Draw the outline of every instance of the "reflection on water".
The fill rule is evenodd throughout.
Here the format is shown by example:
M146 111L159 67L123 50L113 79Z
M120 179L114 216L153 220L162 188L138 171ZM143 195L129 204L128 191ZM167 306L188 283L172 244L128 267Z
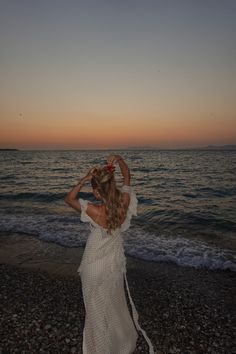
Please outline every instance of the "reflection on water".
M133 220L134 230L141 228L143 235L148 238L152 235L167 237L182 237L193 240L203 240L207 243L216 245L221 248L236 249L236 179L236 151L188 151L115 151L124 157L131 169L132 180L139 202L138 217ZM1 182L0 187L0 211L2 218L0 226L2 230L24 231L33 232L32 224L35 224L36 233L51 234L56 231L65 236L65 231L69 220L78 215L64 203L64 196L92 166L106 163L106 158L113 151L5 151L0 153ZM49 215L58 219L57 228L53 222L47 221L47 231L40 223L39 219ZM94 200L88 183L80 194L84 198ZM59 221L61 215L70 218L65 222ZM121 184L121 175L117 172L117 182ZM15 221L20 216L24 223L19 226L19 220ZM72 233L77 231L71 229Z

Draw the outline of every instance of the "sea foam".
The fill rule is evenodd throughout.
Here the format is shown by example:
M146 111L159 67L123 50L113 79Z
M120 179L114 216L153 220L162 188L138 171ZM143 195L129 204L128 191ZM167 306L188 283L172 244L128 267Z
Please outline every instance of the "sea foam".
M174 235L168 236L150 232L140 227L135 225L126 232L122 234L125 254L141 259L158 262L161 261L168 262L172 262L180 266L184 266L198 268L204 267L210 269L228 269L232 271L236 271L236 256L234 252L229 250L216 247L200 240L188 239L180 235ZM52 215L38 215L2 214L0 221L0 231L21 233L32 235L48 242L52 242L67 247L74 247L85 246L87 238L90 232L88 223L82 223L77 215L68 215L64 216Z

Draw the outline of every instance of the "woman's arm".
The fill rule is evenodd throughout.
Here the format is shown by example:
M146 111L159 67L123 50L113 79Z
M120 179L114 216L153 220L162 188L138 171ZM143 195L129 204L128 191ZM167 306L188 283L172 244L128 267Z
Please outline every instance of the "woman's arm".
M78 184L71 189L69 193L65 196L64 201L73 208L78 211L81 211L81 206L78 200L77 199L77 194L79 193L85 182L85 180L83 177Z
M81 211L81 207L80 204L77 199L77 195L80 191L82 187L83 187L85 182L91 180L92 176L92 171L93 173L94 168L92 168L85 177L82 178L77 185L72 188L66 196L65 195L64 201L75 209L79 211Z
M118 162L120 169L124 179L124 184L129 186L130 184L130 171L128 166L124 160L120 155L112 155L107 158L108 164L112 164L116 162Z

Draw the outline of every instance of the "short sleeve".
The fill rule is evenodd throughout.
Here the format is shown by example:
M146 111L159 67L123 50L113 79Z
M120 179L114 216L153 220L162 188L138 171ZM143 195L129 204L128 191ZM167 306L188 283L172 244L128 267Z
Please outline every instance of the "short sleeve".
M130 194L130 201L129 205L128 210L131 214L137 216L137 207L138 201L135 193L133 187L125 185L123 185L121 189L122 192L125 192Z
M81 221L84 222L91 222L91 218L88 216L86 212L88 201L81 198L78 199L78 200L81 206Z
M134 191L133 187L125 185L123 185L121 189L122 192L125 192L130 194L130 201L129 206L127 212L127 216L123 224L122 225L122 229L123 231L128 229L129 228L132 216L137 216L137 208L138 202L135 191Z
M132 187L127 185L123 185L121 188L122 191L124 192L131 193L132 189Z

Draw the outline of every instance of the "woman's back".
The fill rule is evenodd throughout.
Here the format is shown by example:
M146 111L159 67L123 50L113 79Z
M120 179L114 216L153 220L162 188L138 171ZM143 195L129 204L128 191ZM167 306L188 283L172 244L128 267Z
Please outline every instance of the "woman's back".
M107 219L107 215L106 208L105 204L102 204L98 206L98 215L94 221L100 226L105 229L108 229ZM127 216L127 211L129 206L130 200L130 198L129 193L125 192L123 192L122 195L122 201L123 205L121 207L125 208L125 212L120 221L119 227L122 225L125 220Z

